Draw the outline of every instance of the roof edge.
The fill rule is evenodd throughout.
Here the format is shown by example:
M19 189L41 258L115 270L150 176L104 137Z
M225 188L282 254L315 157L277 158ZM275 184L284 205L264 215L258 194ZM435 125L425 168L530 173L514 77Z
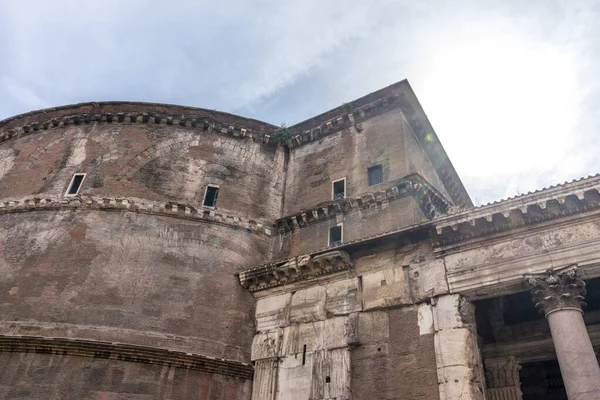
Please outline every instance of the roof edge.
M447 190L454 204L464 209L473 208L473 204L468 193L456 171L407 79L398 82L364 96L294 125L290 126L292 137L287 143L290 148L298 147L327 135L353 127L360 130L362 122L389 111L399 108L412 129L419 144L423 149Z

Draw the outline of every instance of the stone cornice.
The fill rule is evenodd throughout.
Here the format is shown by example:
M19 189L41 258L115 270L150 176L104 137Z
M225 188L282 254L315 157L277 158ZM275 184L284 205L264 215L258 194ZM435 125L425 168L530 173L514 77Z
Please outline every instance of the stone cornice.
M105 211L120 210L199 221L224 225L237 229L242 229L270 236L272 232L272 224L242 218L221 213L212 209L196 208L190 205L170 202L156 202L134 198L110 197L86 197L32 198L28 198L16 200L0 201L0 214L36 211L63 210L101 210Z
M254 292L306 280L314 279L321 276L351 269L353 265L349 255L343 251L333 251L313 256L307 255L296 257L283 261L261 265L252 269L240 272L238 276L242 286L252 292Z
M151 347L119 343L65 338L49 338L29 336L12 336L0 335L0 352L13 352L86 357L159 365L167 365L173 367L200 371L204 372L230 376L250 381L253 377L253 365L239 362L183 352Z
M434 220L435 231L433 235L434 243L439 246L446 246L475 239L484 236L513 230L525 226L529 226L594 210L600 209L600 174L523 195L443 217Z
M392 187L382 190L365 194L357 198L347 198L331 201L276 220L275 227L281 234L305 227L313 223L333 217L339 214L344 214L379 205L404 197L412 196L428 219L432 219L437 215L445 214L450 209L450 205L442 195L418 174L411 174L397 181Z
M202 131L211 131L239 138L247 138L264 143L269 143L269 134L277 128L270 124L222 112L191 107L151 103L121 102L93 102L60 107L30 112L5 119L0 122L0 143L8 140L33 134L45 130L74 125L85 125L97 123L112 124L142 124L179 126Z

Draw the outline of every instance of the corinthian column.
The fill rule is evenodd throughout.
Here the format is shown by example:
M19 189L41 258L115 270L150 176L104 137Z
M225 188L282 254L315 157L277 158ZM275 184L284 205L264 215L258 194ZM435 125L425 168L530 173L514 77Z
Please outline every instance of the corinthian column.
M567 394L570 400L600 400L600 370L582 315L582 305L584 307L585 285L578 272L576 265L571 265L527 277L527 281L532 288L533 297L537 307L545 314L550 326L553 341Z

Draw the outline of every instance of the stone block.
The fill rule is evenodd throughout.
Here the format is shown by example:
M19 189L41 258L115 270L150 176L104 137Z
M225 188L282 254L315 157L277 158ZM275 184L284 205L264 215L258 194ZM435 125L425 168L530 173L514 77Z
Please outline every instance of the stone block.
M467 400L483 400L484 398L482 385L473 369L465 366L460 365L458 366L450 366L438 368L438 373L440 400L454 400L458 399Z
M260 333L254 336L252 346L251 357L251 361L273 358L278 356L281 339L283 333L281 329L277 329L269 332Z
M433 307L427 303L422 303L418 305L418 319L419 331L420 335L430 334L434 333Z
M313 362L313 353L307 353L303 358L302 354L288 356L281 359L279 367L277 400L308 400L310 395L310 390L313 372L312 366Z
M437 332L434 338L434 342L436 357L436 363L438 366L461 365L466 366L471 368L478 364L477 345L477 336L470 329L462 328L457 329L450 329Z
M402 305L411 304L409 286L402 267L397 267L364 275L362 276L363 292L363 302L365 310Z
M260 360L255 362L255 373L254 373L252 397L253 400L272 400L273 396L272 396L274 373L278 368L274 364L276 360L273 359L269 360Z
M284 355L301 355L304 351L304 346L306 346L306 352L312 352L323 348L324 321L319 321L297 325L293 325L285 328L283 334L283 340L281 354Z
M349 330L350 326L348 317L336 317L325 320L324 329L323 348L327 349L331 349L347 347L349 342Z
M329 284L326 287L326 304L325 306L327 315L343 315L355 312L361 311L362 307L362 296L358 277Z
M449 291L446 279L446 272L443 260L432 260L430 261L411 265L409 269L409 278L412 291L414 297L414 301L418 302L433 297L448 293Z
M451 295L446 295L438 297L433 308L434 326L436 331L447 329L461 328L468 327L473 327L473 314L472 305L469 303L459 295L455 294Z
M312 364L312 371L311 398L316 399L350 399L350 393L350 351L347 347L342 349L326 350L313 353Z
M287 325L290 301L292 296L291 293L286 293L281 295L264 298L257 300L256 307L256 328L258 332L262 332L277 328L283 327Z
M290 323L304 323L324 320L326 316L325 309L325 288L322 286L316 286L301 290L300 290L293 294L291 301L290 314Z

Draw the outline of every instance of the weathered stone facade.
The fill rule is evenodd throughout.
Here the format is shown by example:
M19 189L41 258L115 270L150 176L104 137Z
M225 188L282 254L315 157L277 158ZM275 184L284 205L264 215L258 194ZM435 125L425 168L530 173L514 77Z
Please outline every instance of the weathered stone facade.
M383 399L595 399L600 398L600 372L596 359L600 340L600 202L600 177L592 177L476 208L472 204L407 81L403 81L286 129L289 136L281 141L276 126L224 113L180 106L120 102L79 104L23 114L0 122L0 399L252 399L256 400ZM536 313L535 302L547 315Z

